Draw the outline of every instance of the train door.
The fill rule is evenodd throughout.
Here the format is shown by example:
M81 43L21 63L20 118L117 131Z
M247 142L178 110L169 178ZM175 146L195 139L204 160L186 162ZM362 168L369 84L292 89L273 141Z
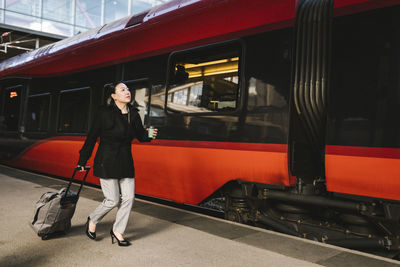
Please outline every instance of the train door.
M250 143L265 155L263 166L264 172L262 183L269 184L278 184L286 186L290 186L289 176L287 164L287 153L288 135L289 105L291 65L291 50L293 35L293 27L285 28L244 37L246 46L245 65L245 90L247 95L242 113L243 129L239 140L244 143Z
M330 191L356 195L370 196L388 199L400 200L400 184L399 180L400 164L400 48L400 5L386 7L387 3L383 0L381 8L335 17L333 21L332 72L328 127L326 153L325 157L327 188Z
M24 119L24 100L29 87L27 81L23 80L15 80L2 83L1 92L0 126L0 160L7 160L16 156L24 147L23 143L24 143L23 133L25 132Z

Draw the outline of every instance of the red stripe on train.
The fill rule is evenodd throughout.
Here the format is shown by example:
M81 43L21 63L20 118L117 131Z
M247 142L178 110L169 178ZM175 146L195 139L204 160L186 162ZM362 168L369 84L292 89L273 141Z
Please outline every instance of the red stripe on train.
M254 143L230 142L203 141L179 140L167 140L157 139L150 142L141 143L135 139L131 144L140 145L153 145L164 146L181 147L204 148L222 149L237 150L259 151L278 152L287 153L287 145L285 144ZM41 140L34 144L30 147L28 149L33 147L41 143L55 140L76 141L85 141L86 136L56 136Z
M132 153L135 162L137 193L167 199L177 202L191 204L197 204L213 193L226 183L237 179L260 183L289 186L286 150L286 145L256 144L213 142L156 140L150 143L133 143ZM68 178L72 173L73 167L77 163L80 149L84 141L85 137L70 137L62 136L43 140L33 145L16 159L8 163L14 166ZM90 172L87 181L98 185L98 179ZM91 157L88 162L88 166L93 163L93 157L97 148L97 144Z
M400 149L398 148L393 148L371 147L365 147L343 146L338 146L328 145L330 146L326 146L326 154L331 155L340 155L351 156L364 157L385 158L389 158L400 159Z
M327 146L325 158L326 182L328 191L386 199L400 200L400 149L392 148L353 147L343 146Z

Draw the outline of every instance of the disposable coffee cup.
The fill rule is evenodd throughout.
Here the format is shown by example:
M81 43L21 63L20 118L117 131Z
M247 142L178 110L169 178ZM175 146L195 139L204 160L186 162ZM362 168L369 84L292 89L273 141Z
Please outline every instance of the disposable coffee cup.
M153 136L155 129L153 126L150 126L148 129L148 136L149 138L153 138Z

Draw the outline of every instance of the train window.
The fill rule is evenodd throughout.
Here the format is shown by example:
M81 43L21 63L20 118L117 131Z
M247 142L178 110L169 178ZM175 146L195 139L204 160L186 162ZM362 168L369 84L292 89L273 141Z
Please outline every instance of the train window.
M131 82L127 81L126 84L129 88L132 94L132 105L139 110L139 114L142 120L142 123L148 122L149 97L150 91L150 86L148 80L143 80L145 81L133 81Z
M60 91L59 100L58 127L58 132L67 133L83 133L87 130L88 124L87 122L88 120L90 101L90 91L88 87L83 88L73 89Z
M177 53L172 56L170 62L170 70L167 97L167 110L180 113L199 113L212 112L231 111L236 109L238 105L239 87L239 72L240 48L238 44L233 45L226 45L218 47L186 51Z
M49 119L50 97L50 93L44 93L46 94L31 95L28 99L28 104L26 118L26 127L27 131L32 132L44 132L48 130Z
M160 84L156 85L152 85L151 92L151 98L150 102L151 104L150 115L152 123L154 123L153 122L162 124L165 118L164 106L165 102L165 88L164 84Z
M162 55L156 56L149 58L141 59L126 63L124 66L124 80L133 80L135 81L144 77L148 80L149 88L151 92L149 101L147 103L149 106L148 118L146 115L144 123L147 125L151 123L153 125L157 125L158 128L165 124L165 113L164 109L165 103L165 85L167 64L169 55Z
M248 92L247 105L247 111L244 123L244 130L242 135L243 141L279 143L283 144L287 142L288 130L288 119L291 66L290 48L291 42L292 28L269 32L251 36L245 38L246 46L245 66L246 72L246 83Z
M329 117L328 144L337 145L383 147L400 148L400 64L400 5L387 8L334 18L333 28L332 65L330 92Z
M0 116L0 130L9 131L18 131L18 125L20 114L21 92L21 86L15 87L7 88L4 90L5 96L4 94L3 116Z

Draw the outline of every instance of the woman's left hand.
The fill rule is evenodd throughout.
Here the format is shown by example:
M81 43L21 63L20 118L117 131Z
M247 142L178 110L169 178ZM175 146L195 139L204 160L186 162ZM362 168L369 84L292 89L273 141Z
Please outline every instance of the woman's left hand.
M158 129L156 127L153 132L152 139L156 139L158 133Z
M152 127L147 128L148 136L149 138L156 139L158 133L158 129L151 126Z

